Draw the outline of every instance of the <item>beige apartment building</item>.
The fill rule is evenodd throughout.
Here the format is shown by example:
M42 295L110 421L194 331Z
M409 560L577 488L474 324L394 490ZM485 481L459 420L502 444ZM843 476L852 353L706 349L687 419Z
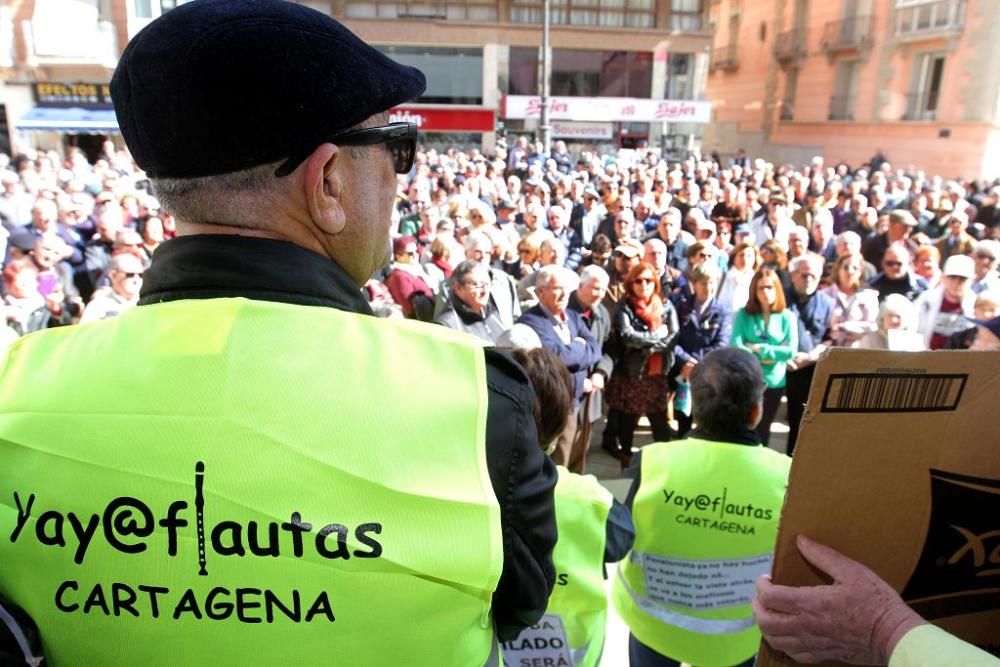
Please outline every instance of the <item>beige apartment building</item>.
M708 20L709 0L551 0L551 37L553 138L605 150L619 147L662 146L679 153L698 144L712 113L705 99L711 37ZM393 118L417 121L428 143L492 146L498 132L537 134L543 0L313 0L301 3L337 18L367 41L399 61L420 67L428 76L428 90L419 100L394 110ZM9 132L3 132L13 143L51 147L78 145L90 150L115 134L116 126L106 87L118 56L129 39L156 17L174 8L177 0L0 0L0 96Z
M729 154L742 147L752 155L774 160L799 162L821 154L828 163L844 161L854 166L867 161L880 149L895 166L913 165L944 177L1000 178L1000 0L712 0L709 13L715 36L706 96L713 102L713 123L706 128L703 149Z

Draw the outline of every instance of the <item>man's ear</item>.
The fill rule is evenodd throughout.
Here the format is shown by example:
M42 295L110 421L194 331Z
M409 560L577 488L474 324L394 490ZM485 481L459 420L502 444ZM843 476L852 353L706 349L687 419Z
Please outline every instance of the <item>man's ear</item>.
M307 208L314 223L324 234L335 235L341 233L346 225L346 217L340 200L343 193L341 171L344 167L339 148L333 144L325 143L318 147L307 159L305 164L303 185Z
M750 410L749 419L749 429L755 429L762 419L763 415L763 400L762 400L755 403Z

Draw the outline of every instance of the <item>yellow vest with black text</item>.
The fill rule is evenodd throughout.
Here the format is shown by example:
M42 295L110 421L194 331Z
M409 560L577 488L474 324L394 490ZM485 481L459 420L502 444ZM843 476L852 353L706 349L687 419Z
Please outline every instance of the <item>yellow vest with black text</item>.
M761 639L750 609L757 576L770 572L777 527L787 482L790 458L764 447L689 439L676 442L651 444L642 450L640 482L632 507L637 537L633 549L621 564L611 592L616 609L639 641L665 656L701 667L731 667L755 655Z
M595 477L575 474L558 465L559 478L555 490L556 520L559 538L553 553L553 560L557 573L557 580L543 618L532 627L524 630L518 638L502 644L505 663L511 667L537 664L552 667L596 667L599 663L603 648L607 618L607 601L604 576L604 560L607 520L613 501L613 495L599 483Z
M499 507L488 476L485 448L487 398L484 354L477 340L441 327L385 320L330 309L233 298L176 302L139 307L113 320L50 330L23 338L10 349L0 378L0 594L37 622L49 665L260 665L293 664L481 666L498 662L490 602L501 573L503 557Z

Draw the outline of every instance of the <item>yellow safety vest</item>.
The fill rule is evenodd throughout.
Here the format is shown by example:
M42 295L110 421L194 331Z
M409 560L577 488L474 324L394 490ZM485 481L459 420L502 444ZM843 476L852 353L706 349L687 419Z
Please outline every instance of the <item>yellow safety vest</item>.
M113 320L50 330L21 339L10 350L0 376L0 595L26 611L38 625L49 665L173 665L212 664L479 665L498 662L490 603L501 573L503 557L499 507L488 476L485 449L487 403L484 354L476 339L440 327L384 320L330 309L232 298L175 302L137 308Z
M632 505L637 537L632 552L622 561L611 592L615 606L635 637L664 656L703 667L729 667L752 657L761 642L750 605L758 575L770 572L778 521L787 483L790 459L768 448L690 439L669 443L657 443L643 449L640 484Z
M524 630L517 639L505 642L501 646L505 662L510 667L545 665L549 667L596 667L602 654L607 618L607 602L604 577L604 560L607 520L613 500L611 493L600 484L594 476L577 475L558 465L559 478L555 490L556 520L559 538L553 554L557 580L544 617L533 626Z

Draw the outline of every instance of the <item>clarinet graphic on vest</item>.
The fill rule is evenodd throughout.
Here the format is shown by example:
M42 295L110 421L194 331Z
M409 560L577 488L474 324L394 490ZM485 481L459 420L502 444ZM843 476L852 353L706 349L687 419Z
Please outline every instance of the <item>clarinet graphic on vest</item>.
M204 505L203 488L205 467L203 462L200 461L196 463L195 473L195 501L197 528L197 535L199 558L199 576L207 576L207 571L206 567L207 563L205 545L204 510Z

